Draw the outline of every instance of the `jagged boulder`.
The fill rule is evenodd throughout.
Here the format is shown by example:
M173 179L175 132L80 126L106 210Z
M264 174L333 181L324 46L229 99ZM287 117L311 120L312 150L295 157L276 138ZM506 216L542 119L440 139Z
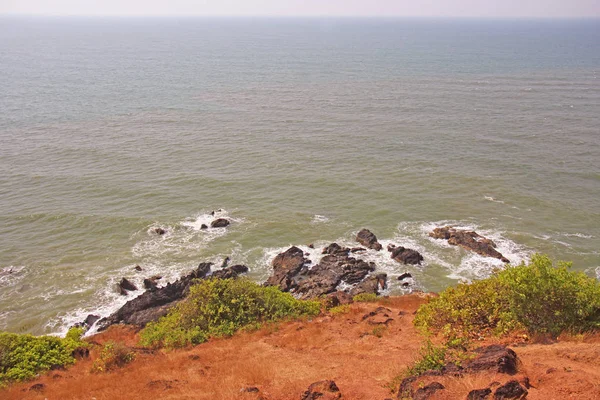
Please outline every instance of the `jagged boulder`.
M234 266L227 267L220 270L215 271L211 276L211 278L227 279L236 278L241 274L248 272L248 267L244 265L232 265Z
M391 252L391 258L398 262L406 264L419 265L424 259L422 255L418 251L401 246L389 245L387 250Z
M430 232L429 236L436 239L443 239L447 240L449 244L460 246L483 256L496 258L506 263L510 262L509 260L496 250L496 244L491 240L480 235L474 231L462 230L457 229L451 226L444 227L439 227Z
M122 295L126 295L130 291L136 291L138 290L137 286L130 281L126 278L122 278L120 282L118 283L117 288L120 294Z
M512 380L497 388L494 394L494 400L521 400L527 398L528 392L517 380Z
M413 400L426 400L433 396L437 392L446 388L441 383L437 382L433 382L421 388L420 388L415 391L413 396Z
M516 374L518 369L519 360L515 352L511 349L501 345L489 345L474 350L474 352L478 354L476 358L464 364L464 369L469 372L490 371L512 375Z
M378 251L382 249L382 245L378 241L376 236L372 232L365 228L358 232L356 239L360 244L368 248L373 249Z
M489 388L485 388L483 389L478 389L470 391L467 396L466 400L485 400L489 399L490 396L492 392L493 391Z
M273 274L269 277L265 283L266 286L278 286L283 291L289 291L296 286L294 279L298 274L304 265L308 263L309 260L304 257L304 252L296 246L289 247L289 249L282 253L278 254L272 262Z

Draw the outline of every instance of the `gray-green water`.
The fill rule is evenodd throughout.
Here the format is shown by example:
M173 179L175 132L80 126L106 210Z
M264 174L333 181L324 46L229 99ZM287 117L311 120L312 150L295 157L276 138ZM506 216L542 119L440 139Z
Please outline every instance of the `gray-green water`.
M516 264L535 251L574 261L575 268L597 277L600 268L600 20L549 21L252 19L4 19L0 20L0 329L32 333L58 332L90 312L108 313L126 301L113 288L122 275L138 281L157 272L171 280L205 260L219 262L225 255L251 268L250 276L258 281L268 277L270 259L290 245L349 243L358 229L368 226L381 240L415 248L423 253L427 262L422 267L405 267L390 260L387 252L368 254L391 279L391 293L400 292L394 277L407 270L413 272L416 288L436 291L458 281L487 276L499 263L428 238L431 228L448 223L473 228L497 241L500 251ZM234 221L230 228L206 232L199 229L211 210L220 209ZM168 230L164 237L152 233L158 225ZM145 269L141 274L132 269L137 263Z

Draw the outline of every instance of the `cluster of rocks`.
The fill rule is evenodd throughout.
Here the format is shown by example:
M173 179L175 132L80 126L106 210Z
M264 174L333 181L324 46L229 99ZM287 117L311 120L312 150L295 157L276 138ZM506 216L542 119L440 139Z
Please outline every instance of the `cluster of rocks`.
M496 244L491 240L484 237L473 231L463 230L457 229L451 226L435 228L429 235L431 237L437 239L443 239L447 240L449 244L459 246L483 256L496 258L506 263L510 262L509 260L496 250Z
M210 228L222 228L226 227L230 225L230 220L226 218L215 218L210 224ZM166 228L158 227L154 229L154 232L160 236L165 235L167 232ZM201 225L200 229L204 230L209 229L209 226L205 224L201 224ZM215 216L215 211L212 211L210 215Z
M490 345L479 348L474 351L476 355L474 359L466 362L459 366L455 364L448 364L440 370L427 371L419 375L406 377L401 383L398 390L398 399L405 399L424 400L428 399L438 392L442 391L446 388L441 382L432 381L432 378L445 376L460 377L466 374L479 373L486 371L498 374L513 376L518 372L520 361L516 353L511 349L501 345ZM472 390L467 394L466 400L520 400L525 399L528 393L529 380L526 376L521 382L515 379L510 379L503 384L496 381L484 388Z

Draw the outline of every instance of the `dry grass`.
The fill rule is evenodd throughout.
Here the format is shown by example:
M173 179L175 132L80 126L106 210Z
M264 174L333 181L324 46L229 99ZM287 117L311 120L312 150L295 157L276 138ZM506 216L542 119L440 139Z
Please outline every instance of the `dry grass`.
M385 386L413 360L423 340L412 326L413 313L424 300L422 295L383 299L380 303L354 303L347 313L331 316L325 315L306 321L270 325L258 331L240 333L231 338L213 340L190 349L151 353L139 352L132 363L117 371L101 374L90 374L90 368L97 351L92 351L91 359L81 361L67 371L53 371L32 382L17 385L0 392L1 399L88 399L105 400L122 399L209 399L214 400L257 399L259 395L239 392L243 387L257 386L263 398L273 400L298 399L308 385L318 380L333 379L347 400L371 400L393 397ZM526 373L536 388L530 389L529 399L600 399L600 341L596 335L549 345L530 345L515 348L523 362L522 378ZM457 379L444 377L438 380L448 388L436 398L443 399L465 398L468 391L485 387L495 380L504 383L511 377L482 374ZM110 340L134 347L138 340L136 331L126 327L115 327L94 337L93 341L103 344ZM376 326L362 316L382 305L388 308L391 319L380 338L371 334ZM47 386L40 392L27 390L36 382Z

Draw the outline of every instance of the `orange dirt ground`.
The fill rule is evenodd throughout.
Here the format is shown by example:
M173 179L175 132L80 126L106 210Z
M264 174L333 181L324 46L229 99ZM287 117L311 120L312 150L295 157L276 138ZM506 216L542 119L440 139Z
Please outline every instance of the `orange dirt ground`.
M93 350L89 359L81 360L66 370L50 372L33 381L15 385L0 391L0 399L36 399L59 400L76 399L99 400L130 399L209 399L213 400L256 399L275 400L298 399L312 382L327 379L335 380L344 399L381 400L394 397L387 385L416 358L424 339L412 326L413 313L424 301L425 295L411 295L384 299L377 303L354 303L348 313L321 316L309 321L290 322L263 328L259 331L238 334L231 338L214 340L190 349L173 351L139 352L132 363L114 372L90 373L92 362L98 355L98 350ZM428 380L441 382L447 388L435 394L431 399L464 399L470 390L488 387L491 382L504 383L512 379L524 380L527 376L531 385L527 399L600 399L600 336L566 338L552 344L516 344L512 346L522 363L519 373L513 377L496 373L467 374L460 378L434 377ZM112 339L135 347L138 339L134 329L116 326L90 339L100 344ZM392 320L384 323L389 318L378 315L364 319L365 314L381 306L388 308L386 312ZM259 393L243 393L240 389L252 386L259 388ZM38 382L45 386L39 391L29 389Z

